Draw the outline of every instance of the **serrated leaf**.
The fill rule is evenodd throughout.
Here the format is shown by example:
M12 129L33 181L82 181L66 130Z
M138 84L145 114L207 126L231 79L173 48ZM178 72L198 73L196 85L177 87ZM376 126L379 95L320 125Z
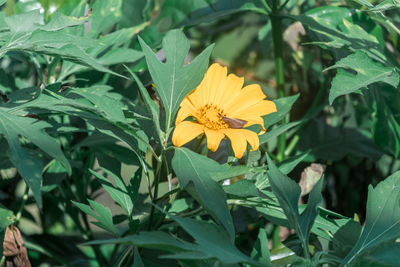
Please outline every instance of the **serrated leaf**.
M42 179L42 172L43 168L41 160L29 154L22 146L20 142L20 136L24 137L37 146L43 151L52 157L53 157L62 163L69 173L71 172L71 167L68 160L66 159L57 142L45 132L45 129L52 126L46 122L25 117L16 116L10 113L4 108L0 108L0 134L4 136L9 146L9 151L10 159L13 164L18 170L33 192L39 207L42 206L40 190Z
M110 209L95 201L88 199L90 206L89 206L85 204L73 201L71 202L85 213L95 218L98 221L92 221L92 223L117 236L119 236L120 235L118 231L114 225L112 215Z
M282 173L280 171L269 157L267 157L269 169L267 173L270 183L273 192L277 198L288 220L290 227L295 229L297 234L304 246L308 246L310 232L318 213L318 206L322 200L321 192L323 179L322 177L311 191L306 209L300 214L298 204L301 192L301 188L297 184L297 183Z
M201 81L207 68L209 58L213 45L208 47L188 65L183 64L189 51L189 41L181 30L172 30L168 32L163 40L163 47L166 57L166 62L162 63L148 45L139 37L140 44L145 55L147 64L151 75L156 86L156 90L160 96L161 100L166 111L166 129L169 128L178 110L180 104L186 95L192 91Z
M199 164L198 159L201 156L185 148L175 148L175 154L172 160L172 166L178 178L181 188L186 190L198 201L203 205L213 217L215 219L224 226L232 241L234 240L234 229L232 219L229 212L225 193L220 185L211 178L209 174L206 166Z
M398 171L381 182L374 188L370 185L368 193L366 218L362 233L357 243L349 253L344 260L344 264L350 264L358 257L367 252L371 249L378 246L383 243L400 237L400 172Z
M26 12L19 14L12 15L5 18L5 21L12 32L16 33L29 32L33 30L37 27L44 24L44 19L43 14L41 14L39 9L38 9L27 12Z
M399 83L400 77L396 68L384 66L381 64L372 60L368 55L360 51L356 51L356 52L338 61L335 65L327 69L340 68L332 81L329 98L330 105L339 96L351 93L357 90L377 82L381 82L389 84L396 88ZM342 69L350 69L358 73L354 74Z
M160 231L155 231L149 232L143 231L138 234L125 237L121 238L116 238L103 240L99 240L91 241L84 244L87 245L91 245L114 244L129 244L141 247L157 249L174 252L177 251L183 251L197 248L195 244L191 244L175 237L167 233Z
M124 210L128 216L131 216L132 211L133 207L133 202L129 194L126 186L122 180L122 179L118 177L113 173L103 168L101 169L111 176L115 183L116 187L113 186L107 178L100 174L90 169L89 171L100 180L103 187L110 195L114 201L118 203Z
M73 17L64 15L62 12L56 11L55 11L49 23L39 28L43 29L41 30L50 31L58 31L65 28L70 27L81 25L90 20L88 16L80 17Z
M222 262L226 264L233 264L243 262L254 264L255 266L260 265L244 254L234 246L228 234L221 228L215 224L203 221L175 216L168 214L174 220L188 233L196 240L199 245L198 250L203 253L210 258L216 258ZM206 235L203 233L207 233Z

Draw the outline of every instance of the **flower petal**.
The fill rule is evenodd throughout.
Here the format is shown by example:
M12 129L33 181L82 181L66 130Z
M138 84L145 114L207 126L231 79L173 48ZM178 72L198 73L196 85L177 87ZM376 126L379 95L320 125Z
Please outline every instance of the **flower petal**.
M224 133L231 141L232 148L234 152L236 158L241 159L246 149L247 145L246 138L244 134L242 133L241 129L224 129L223 131Z
M172 141L175 146L179 147L187 143L196 137L204 132L204 126L200 124L194 122L188 121L184 121L176 125L174 132L173 131Z
M235 156L235 157L240 159L243 155L247 147L247 143L248 141L252 148L251 152L252 151L254 151L258 149L259 145L259 139L257 134L256 133L246 129L224 129L223 131L228 137L231 141L232 148L234 152Z
M226 111L228 116L232 117L235 113L239 112L244 109L251 107L255 104L263 100L266 96L263 92L261 88L258 84L254 84L246 86L242 89L240 93L229 106L227 110Z
M224 67L217 63L213 63L208 69L204 79L205 81L206 91L207 93L206 98L208 99L208 103L211 104L217 104L216 100L222 92L221 88L221 84L224 83L227 77L227 67Z
M223 84L222 82L219 89L220 90L220 94L215 99L215 103L221 108L226 111L229 106L231 102L233 102L240 93L244 82L244 78L243 77L239 77L234 74L229 74L225 80Z
M207 143L208 149L209 149L214 152L217 151L221 141L224 137L225 136L223 132L220 130L212 130L205 127L204 130L205 133L207 138Z
M187 118L191 116L195 116L196 112L196 109L186 96L186 98L182 101L182 102L176 118L175 124L179 124L180 123Z
M253 151L254 151L258 149L259 147L259 139L258 134L252 131L245 129L242 130L245 131L246 131L246 137L247 141L250 145L252 149L250 150Z
M240 109L234 111L231 116L235 117L236 118L241 118L241 116L262 116L278 111L274 102L269 100L262 100L250 106Z

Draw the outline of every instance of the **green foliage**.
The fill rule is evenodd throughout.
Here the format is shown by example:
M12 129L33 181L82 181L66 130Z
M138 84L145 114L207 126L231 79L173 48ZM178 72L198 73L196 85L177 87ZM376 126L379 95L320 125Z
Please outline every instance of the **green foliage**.
M224 192L220 185L211 178L208 172L209 168L207 165L213 164L213 161L206 158L202 159L203 157L187 149L184 148L176 150L172 162L172 166L177 175L181 187L187 191L208 210L213 217L223 225L229 234L232 241L234 238L234 231L233 224L226 201L226 197ZM207 164L198 164L199 160Z
M276 196L289 222L290 227L295 229L297 234L302 242L306 257L309 258L308 246L310 231L318 212L317 208L322 200L321 190L323 181L323 179L320 179L310 193L309 202L306 208L300 215L298 209L298 203L301 191L300 187L292 180L280 172L279 170L269 158L268 160L269 170L267 174L271 185L272 190Z
M163 40L163 48L166 58L166 63L160 62L149 46L143 40L139 39L143 50L145 54L150 73L153 77L156 88L164 106L166 113L166 134L169 135L168 131L173 119L177 112L180 104L186 95L192 91L201 81L208 65L208 60L213 46L211 45L206 49L195 59L189 64L185 66L185 59L188 53L190 46L189 42L181 31L177 30L173 30L168 33Z
M134 0L37 0L23 1L0 1L0 241L2 246L6 228L21 230L31 265L136 266L328 266L397 266L399 246L400 126L399 90L400 76L400 29L399 1L380 0L316 1L240 0L182 0L160 1ZM257 83L276 106L277 111L261 117L267 132L258 136L260 145L255 151L246 150L241 160L233 157L231 140L223 138L217 152L207 150L207 136L202 134L181 147L174 147L171 138L181 101L201 83L211 59L228 67L229 72L244 77L244 85ZM196 110L187 120L202 123ZM12 258L0 255L0 266ZM260 126L244 127L260 133Z
M329 100L331 104L339 96L354 92L376 82L383 82L391 85L396 88L399 83L400 79L395 67L385 67L375 62L364 53L360 51L356 51L356 53L340 60L335 65L328 68L328 69L339 68L350 69L356 71L356 75L340 69L332 82Z
M392 246L395 246L396 241L399 237L399 224L400 220L399 213L400 207L399 203L400 195L400 172L396 172L379 184L374 189L371 185L369 188L367 204L367 211L365 224L361 235L354 247L349 253L344 260L345 263L351 263L358 257L364 253L368 253L371 248L379 246L388 241L392 243ZM384 262L384 258L380 259Z

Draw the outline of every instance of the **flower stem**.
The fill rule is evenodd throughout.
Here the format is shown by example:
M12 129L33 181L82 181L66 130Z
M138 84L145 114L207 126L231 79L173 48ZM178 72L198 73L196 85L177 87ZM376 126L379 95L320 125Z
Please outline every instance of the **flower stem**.
M153 204L151 208L150 215L149 219L148 230L151 230L152 229L152 225L155 209L156 202L158 197L159 182L161 175L162 171L161 173L162 166L164 162L165 156L165 151L164 149L161 153L160 160L157 164L156 171L154 179L155 179L154 184L154 191L153 198L152 202Z
M277 87L278 97L285 97L285 92L284 83L285 85L284 76L283 49L283 39L282 22L282 18L280 14L279 0L274 0L272 8L272 12L270 16L271 21L273 38L274 50L275 65L276 71L276 81ZM278 137L278 150L277 159L281 162L284 158L284 153L286 146L286 134L284 133ZM283 123L287 122L284 118Z
M22 198L20 207L16 215L15 219L15 223L18 223L22 216L22 213L24 209L26 202L28 199L29 193L29 189L28 185L25 185L26 187L23 195Z

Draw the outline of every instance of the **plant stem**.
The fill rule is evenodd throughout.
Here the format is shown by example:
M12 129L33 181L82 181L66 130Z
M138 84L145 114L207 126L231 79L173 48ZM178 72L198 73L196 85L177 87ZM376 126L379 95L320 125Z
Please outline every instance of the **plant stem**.
M282 18L280 15L279 1L275 0L273 4L271 16L270 17L271 21L273 38L274 48L274 53L276 73L276 82L278 97L285 97L285 91L284 84L285 86L284 75L283 50L283 41L282 22ZM278 152L277 157L278 161L282 161L284 158L284 153L286 145L286 134L284 133L278 137ZM283 123L288 120L284 119Z
M29 187L26 185L25 185L26 187L23 195L22 198L20 207L16 215L15 223L18 223L22 216L22 213L24 209L25 205L29 195Z
M308 261L309 260L311 259L309 251L308 244L309 243L308 240L303 241L305 242L301 242L303 243L303 247L304 255Z
M148 230L151 230L152 226L153 219L155 210L156 201L158 197L159 180L160 180L162 166L164 162L165 157L165 153L164 149L161 153L160 160L157 164L156 173L154 179L155 179L154 186L154 191L153 198L152 202L153 204L151 208L150 215L149 219Z

